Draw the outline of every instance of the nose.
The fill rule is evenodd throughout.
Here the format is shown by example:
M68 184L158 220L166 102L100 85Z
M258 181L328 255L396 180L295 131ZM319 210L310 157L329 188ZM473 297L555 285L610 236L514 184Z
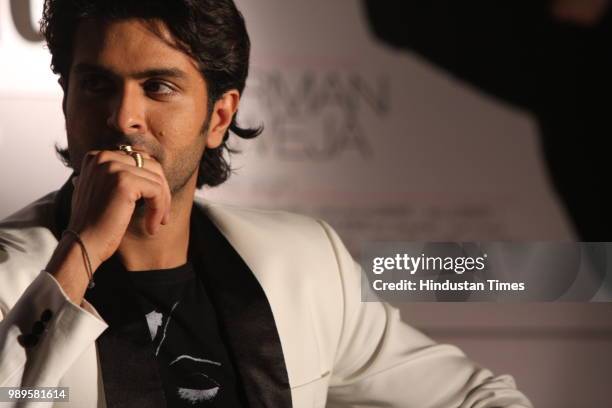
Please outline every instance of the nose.
M110 112L107 121L107 125L117 131L125 135L136 134L142 134L146 132L145 113L145 102L140 87L129 84L125 84L120 92L115 95L110 105Z

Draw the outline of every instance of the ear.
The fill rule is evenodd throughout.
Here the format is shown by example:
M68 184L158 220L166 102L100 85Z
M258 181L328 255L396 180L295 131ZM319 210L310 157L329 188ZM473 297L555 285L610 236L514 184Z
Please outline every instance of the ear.
M219 147L223 143L223 138L238 108L240 93L235 88L224 93L215 103L211 113L208 131L208 136L206 142L206 147L210 149Z

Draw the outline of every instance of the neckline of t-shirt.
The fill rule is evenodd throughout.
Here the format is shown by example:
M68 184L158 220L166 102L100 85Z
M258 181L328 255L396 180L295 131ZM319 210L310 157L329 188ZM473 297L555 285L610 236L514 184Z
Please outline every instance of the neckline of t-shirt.
M149 270L133 271L128 271L127 274L129 275L133 282L145 284L150 283L177 283L193 279L195 277L195 273L192 262L188 261L184 264L173 268Z

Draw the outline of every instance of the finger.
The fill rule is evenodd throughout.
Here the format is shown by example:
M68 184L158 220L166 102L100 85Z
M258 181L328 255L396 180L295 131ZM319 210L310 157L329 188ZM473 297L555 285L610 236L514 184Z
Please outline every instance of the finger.
M143 159L143 167L137 167L135 159L128 154L121 151L99 151L96 158L96 162L98 165L112 161L117 161L125 164L134 169L143 169L157 174L165 179L165 175L161 164L152 156L145 152L140 153Z
M104 162L100 165L104 170L107 174L114 174L122 172L128 172L140 177L146 178L157 183L161 185L165 185L165 178L161 175L151 170L143 168L139 168L131 164L116 160Z
M118 188L127 194L129 200L135 205L140 198L144 199L147 207L147 212L145 216L145 224L148 231L151 235L155 234L159 228L163 217L166 212L167 202L164 193L163 185L150 179L136 175L130 172L122 172L119 176Z
M165 207L160 223L163 225L167 225L170 221L171 205L171 194L169 184L162 170L158 173L147 169L136 167L132 165L117 162L113 162L112 166L124 171L128 171L141 177L147 178L152 181L161 185L163 189L163 192Z
M168 195L165 190L164 186L157 183L155 183L156 187L159 186L160 190L154 191L154 195L149 197L147 194L143 194L148 210L146 217L146 221L148 229L151 234L155 234L160 229L161 225L165 225L164 220L170 212L170 203L167 197Z
M143 168L138 168L135 164L135 159L128 154L123 153L121 158L125 164L126 159L128 163L136 173L139 173L139 169L147 170L151 171L150 175L154 174L159 177L158 181L164 185L164 192L167 202L166 210L163 217L160 224L164 225L168 224L170 220L171 210L171 201L172 197L170 187L165 175L163 168L159 162L151 155L145 152L140 152L143 159Z
M162 220L162 225L166 225L170 222L171 206L172 197L169 185L167 180L166 177L163 177L165 194L166 194L167 204L167 209Z
M164 225L168 224L170 220L171 208L171 195L170 188L161 165L153 156L145 152L140 152L144 160L142 169L136 166L134 158L122 151L114 150L106 150L102 151L92 151L87 153L96 158L94 162L98 165L106 165L108 171L115 173L121 171L128 171L142 177L147 178L164 186L164 194L166 202L166 207L160 222Z
M157 159L146 152L138 150L134 150L141 154L143 159L143 168L148 169L158 174L161 178L163 182L165 189L165 193L167 200L167 210L162 219L161 223L164 225L168 224L170 220L171 210L171 202L172 196L169 184L167 180L162 166ZM135 163L135 159L125 152L121 152L130 159Z
M127 164L130 164L137 168L135 159L130 154L117 150L104 150L102 151L92 151L88 152L87 156L96 158L93 160L97 165L110 161L120 161ZM145 152L138 152L143 159L143 167L149 168L154 171L161 169L161 166L153 156Z

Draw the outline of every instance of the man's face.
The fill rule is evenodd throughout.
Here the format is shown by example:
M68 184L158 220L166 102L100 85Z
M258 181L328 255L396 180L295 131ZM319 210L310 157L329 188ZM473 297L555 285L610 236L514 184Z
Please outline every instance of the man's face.
M88 150L114 150L117 143L129 144L154 156L161 164L173 195L190 181L195 182L198 166L206 144L207 94L206 84L193 59L165 42L138 20L129 19L104 24L98 21L88 20L81 22L75 35L73 57L65 97L65 112L68 146L73 168L79 173L84 155ZM173 41L165 26L160 25L164 38Z

